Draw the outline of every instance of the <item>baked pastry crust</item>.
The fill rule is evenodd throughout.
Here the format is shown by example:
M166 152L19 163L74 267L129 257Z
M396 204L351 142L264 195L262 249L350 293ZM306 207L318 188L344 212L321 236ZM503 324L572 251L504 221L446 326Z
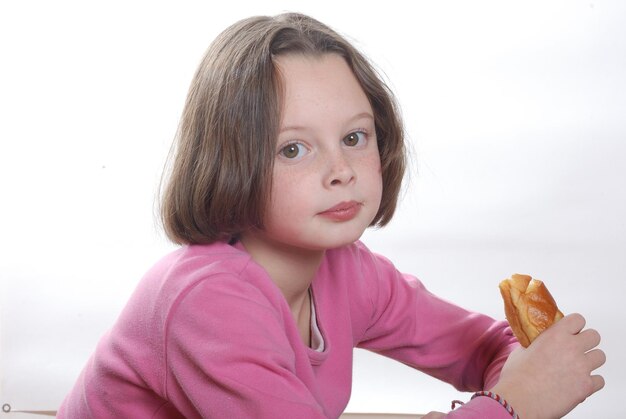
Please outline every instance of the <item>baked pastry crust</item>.
M536 337L555 322L564 316L558 308L554 299L543 282L528 275L514 274L511 277L500 282L499 288L504 301L505 314L513 332L523 346L528 347Z

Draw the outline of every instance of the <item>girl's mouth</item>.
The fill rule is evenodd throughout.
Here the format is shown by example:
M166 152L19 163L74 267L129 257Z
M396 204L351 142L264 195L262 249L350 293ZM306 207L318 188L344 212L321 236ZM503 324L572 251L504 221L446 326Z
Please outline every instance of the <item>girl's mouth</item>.
M345 201L347 202L342 202L318 214L324 217L336 221L348 221L354 218L359 212L363 204L355 201Z

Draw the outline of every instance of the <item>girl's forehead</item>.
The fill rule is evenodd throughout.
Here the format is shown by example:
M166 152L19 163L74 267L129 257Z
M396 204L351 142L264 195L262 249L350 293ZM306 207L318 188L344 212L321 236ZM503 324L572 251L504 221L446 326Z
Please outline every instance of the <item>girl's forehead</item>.
M283 79L290 80L296 79L300 76L307 78L314 76L322 79L339 70L349 72L352 77L354 77L346 61L341 55L334 53L313 54L297 53L291 53L276 57L274 61Z
M345 60L340 55L331 53L318 56L300 55L287 55L276 59L283 86L283 103L282 116L283 124L300 123L313 119L325 118L330 120L345 118L352 118L358 114L372 114L372 109L366 94Z

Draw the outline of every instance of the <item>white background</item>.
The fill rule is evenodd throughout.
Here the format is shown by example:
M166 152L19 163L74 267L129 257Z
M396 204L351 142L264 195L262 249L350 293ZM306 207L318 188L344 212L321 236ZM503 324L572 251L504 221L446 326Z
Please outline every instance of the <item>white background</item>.
M143 272L170 248L153 218L154 195L192 74L209 42L228 25L248 15L298 11L308 13L347 35L379 65L401 102L413 155L410 177L398 215L387 229L366 232L365 243L392 258L400 269L418 275L432 291L467 308L504 318L497 282L517 271L545 280L564 312L580 311L601 334L609 362L601 369L608 386L567 416L573 418L618 418L625 389L626 366L623 299L626 294L626 184L626 3L620 1L462 2L272 1L241 2L67 1L0 2L0 404L9 403L14 410L54 410L68 391L101 334L111 325ZM350 411L423 412L448 409L450 400L468 396L402 365L358 350ZM0 417L24 417L28 415L0 413Z

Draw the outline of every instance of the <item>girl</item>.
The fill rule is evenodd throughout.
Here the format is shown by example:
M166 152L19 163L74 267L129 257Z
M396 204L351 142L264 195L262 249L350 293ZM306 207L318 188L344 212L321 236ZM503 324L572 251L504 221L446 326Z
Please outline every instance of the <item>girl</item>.
M162 219L169 238L184 246L162 259L146 274L113 328L102 340L59 410L58 418L197 418L201 417L336 418L342 413L350 396L353 347L358 346L389 356L466 391L489 390L446 416L464 418L509 418L517 412L523 419L561 416L604 385L602 378L591 373L604 362L597 331L583 330L584 318L570 315L542 335L529 349L521 350L506 324L462 309L430 294L416 278L399 273L388 260L369 251L358 239L368 226L383 226L392 219L405 165L402 123L392 95L363 55L330 28L300 13L245 19L225 30L210 47L193 80L182 117L171 170L162 199ZM427 418L444 417L443 413L432 412Z

